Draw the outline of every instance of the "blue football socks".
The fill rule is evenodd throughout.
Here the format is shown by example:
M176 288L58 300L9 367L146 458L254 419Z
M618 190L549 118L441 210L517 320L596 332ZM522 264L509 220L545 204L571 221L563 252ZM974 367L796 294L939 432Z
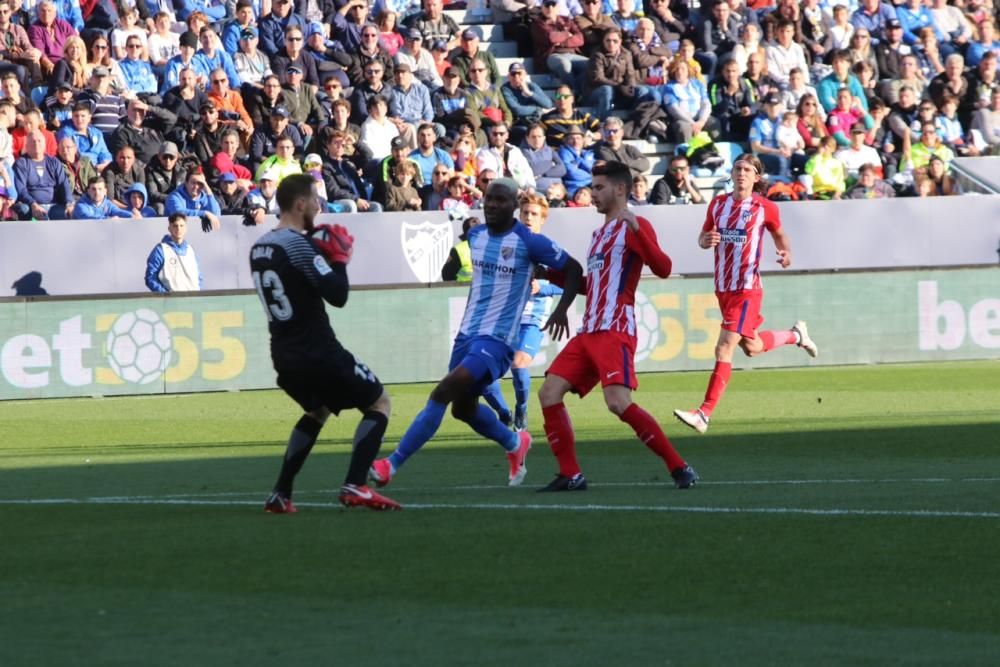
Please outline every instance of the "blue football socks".
M415 453L428 441L432 438L439 428L448 405L429 399L424 408L415 418L398 444L396 450L388 457L394 468L397 471L407 459Z
M516 450L520 442L517 434L501 423L495 412L485 405L478 403L476 412L472 419L467 422L477 433L500 444L506 451L511 452Z
M496 380L486 387L483 392L482 396L502 421L506 421L508 426L512 418L511 412L502 393L499 380Z
M530 391L531 381L531 376L528 368L512 368L511 370L517 406L526 408Z

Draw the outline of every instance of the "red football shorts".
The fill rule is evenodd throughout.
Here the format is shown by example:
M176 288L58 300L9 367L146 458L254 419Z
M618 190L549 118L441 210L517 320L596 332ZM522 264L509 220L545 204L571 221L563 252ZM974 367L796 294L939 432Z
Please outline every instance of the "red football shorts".
M563 378L571 384L573 391L583 397L599 383L603 386L623 385L632 390L637 389L638 384L634 368L634 358L636 346L636 338L623 332L609 331L577 334L557 356L546 372Z
M763 294L761 289L722 292L716 292L723 318L721 328L725 330L735 332L746 338L755 338L758 329L764 320L760 313Z

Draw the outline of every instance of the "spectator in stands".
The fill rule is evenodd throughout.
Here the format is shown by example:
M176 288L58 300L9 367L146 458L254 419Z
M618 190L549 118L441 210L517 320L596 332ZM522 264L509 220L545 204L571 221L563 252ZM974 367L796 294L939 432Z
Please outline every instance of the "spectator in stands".
M52 74L56 63L63 57L65 43L70 37L78 35L74 27L66 21L57 17L55 5L51 0L41 0L37 6L37 20L28 30L28 36L32 46L41 52L39 63L43 76L47 77Z
M388 104L384 97L375 94L368 102L369 117L361 124L361 143L367 147L375 160L380 162L390 154L393 144L396 139L404 146L409 148L409 143L400 135L398 127L388 116Z
M125 46L127 55L118 62L126 84L127 90L134 94L155 94L158 88L157 79L150 64L142 58L144 46L141 40L135 36L129 36Z
M447 180L446 197L442 198L438 209L447 212L450 219L459 219L467 215L472 207L482 199L482 193L470 183L460 176L452 176Z
M126 208L139 213L141 217L146 218L156 217L157 213L156 210L147 205L147 197L146 186L140 182L136 182L126 190L125 195Z
M948 164L939 156L935 155L930 158L926 171L926 177L933 185L933 194L936 196L953 196L962 194L962 190L959 184L948 172Z
M134 6L127 3L121 3L118 7L118 25L111 33L111 51L113 58L119 62L127 56L127 42L129 38L139 39L143 52L148 44L148 36L145 27L138 25L139 15Z
M365 66L363 73L364 81L360 84L355 84L351 99L353 119L356 123L362 124L369 115L368 100L377 96L383 98L388 108L393 92L390 84L385 83L383 76L384 68L380 62L371 62Z
M124 209L131 209L127 200L126 191L135 183L142 183L145 178L145 164L136 160L135 153L131 146L126 145L119 149L115 155L115 161L102 173L107 189L107 196L117 206Z
M634 177L648 171L650 166L649 161L637 147L624 143L624 126L621 119L612 116L606 119L603 126L603 140L594 145L595 159L606 162L611 161L621 162L629 167Z
M210 72L209 85L206 90L208 100L212 102L219 112L221 124L228 128L235 128L247 142L254 131L254 124L239 92L231 89L228 76L223 68L216 68Z
M631 206L647 205L649 203L647 197L649 190L649 184L646 176L642 175L633 179L633 183L627 203Z
M495 172L500 177L508 177L513 179L521 189L535 188L535 182L534 175L528 162L519 148L508 143L509 131L506 123L497 123L490 128L488 135L489 146L478 150L476 154L476 161L480 170L489 169Z
M807 162L804 170L807 175L811 177L811 195L817 199L840 199L846 189L846 179L844 165L833 155L837 145L833 137L826 137L821 141L819 149Z
M823 138L829 135L817 98L811 94L807 94L800 99L796 111L798 118L798 130L804 141L806 153L811 154L818 150L820 142Z
M11 70L0 75L0 93L2 93L4 99L8 100L14 107L18 116L22 115L29 110L37 108L33 101L27 96L23 94L16 73Z
M24 155L15 161L13 169L14 181L17 192L17 201L14 208L19 219L24 220L66 219L72 214L74 200L72 194L72 188L65 170L59 160L46 154L46 139L38 129L29 132L25 139Z
M894 79L882 82L879 91L879 96L888 104L892 105L898 101L899 91L903 86L907 86L914 90L918 98L922 96L927 83L920 70L917 57L911 53L901 57L899 64L899 75Z
M288 82L288 74L293 66L303 75L305 83L318 87L320 82L316 62L312 55L304 49L305 41L305 34L304 29L298 26L289 26L285 32L283 49L271 57L272 69L278 73L285 73L283 84Z
M385 211L421 211L422 203L417 190L413 184L417 169L411 161L399 162L394 168L392 180L387 184Z
M393 59L387 50L379 44L377 27L369 25L364 28L361 33L361 46L355 51L351 52L351 61L347 71L351 85L356 87L372 80L367 70L372 65L377 65L378 78L387 83L391 83L393 79L394 63Z
M54 157L57 149L57 142L54 134L46 129L42 121L41 112L37 109L31 109L23 115L21 127L14 127L10 132L12 142L11 149L14 158L20 157L24 151L27 135L37 131L42 134L45 146L45 154Z
M849 52L851 56L851 64L852 70L859 63L867 63L872 69L874 73L874 77L878 79L878 63L875 51L872 45L872 39L870 33L865 29L861 28L856 30L852 38Z
M770 77L777 82L781 89L788 89L790 73L794 69L798 69L803 75L805 83L809 83L809 66L802 46L793 40L795 33L795 24L788 20L782 20L775 28L775 41L766 47L767 61L767 70Z
M751 87L739 73L738 63L731 58L724 61L718 69L720 75L709 86L708 95L711 105L711 115L719 123L719 140L731 142L745 141L753 118L757 112L757 103Z
M371 161L372 157L369 151L360 141L361 127L349 121L351 111L349 102L341 99L334 102L331 108L331 118L327 127L331 130L339 130L345 133L345 156L359 169L364 169Z
M881 158L877 150L871 146L865 144L865 139L867 135L867 130L863 124L856 124L850 131L850 145L837 151L835 156L844 165L848 179L852 180L858 177L861 167L865 165L875 165L877 169L876 176L882 179L883 173Z
M956 114L959 106L959 101L954 95L946 94L938 114L935 119L935 124L943 143L953 150L957 156L973 156L978 154L977 148L966 140L966 133Z
M850 23L849 8L845 5L834 5L832 9L832 23L829 28L826 44L828 55L835 51L849 49L851 44L854 32L854 26Z
M223 27L221 35L222 47L227 53L234 54L238 52L242 33L246 30L253 30L256 36L255 17L256 13L253 0L237 0L233 18Z
M289 108L278 76L274 74L269 74L262 79L262 86L260 90L252 91L249 95L249 99L247 103L247 110L256 131L265 125L273 110L278 107Z
M73 91L69 84L60 84L46 100L43 104L43 116L46 121L48 127L54 131L60 129L62 125L70 120L72 113L72 109L75 102L73 95Z
M1000 40L997 40L996 27L992 19L986 19L975 25L975 41L970 43L966 56L966 62L971 67L976 67L980 62L986 53L1000 53Z
M973 36L973 30L971 24L958 7L950 5L946 0L931 0L931 8L930 12L933 18L934 24L948 39L939 39L943 53L945 43L949 41L956 51L965 51Z
M475 158L475 154L478 149L477 144L473 136L469 135L460 135L455 139L453 149L451 155L455 164L455 172L467 178L467 180L474 181L479 174L478 165Z
M991 90L990 106L976 110L969 128L980 135L986 146L983 154L997 155L1000 151L1000 87Z
M381 205L367 199L366 188L357 166L346 158L347 135L341 130L333 130L325 133L326 139L326 149L322 157L322 172L327 194L328 202L338 208L342 212L381 212Z
M328 120L328 114L321 104L318 97L319 91L315 85L304 82L302 71L295 65L290 65L287 70L287 81L283 88L283 92L290 115L290 123L296 127L303 138L303 142L308 143L309 139L314 134L314 129L326 124Z
M347 52L352 53L362 46L362 32L371 25L368 21L369 6L367 0L349 0L334 15L332 38L341 43Z
M85 88L90 77L91 66L87 62L85 43L79 36L69 37L64 46L64 56L56 65L51 76L48 80L49 86L53 90L60 85L67 84L76 92ZM2 12L2 4L0 4L0 12Z
M197 85L196 73L191 68L182 70L179 74L180 83L166 93L163 99L163 107L177 117L175 128L175 134L178 142L185 145L196 137L196 128L201 122L200 110L209 100Z
M220 150L213 157L210 163L209 180L210 184L214 181L218 174L232 172L236 177L238 186L248 190L254 187L253 175L249 169L242 164L244 160L241 140L238 133L232 129L228 129L222 133L220 141Z
M424 122L433 122L434 113L430 98L430 94L426 86L415 79L410 66L403 62L396 64L394 73L395 81L391 88L392 92L389 103L389 110L390 120L396 125L400 135L404 137L411 146L415 146L415 128ZM440 135L444 134L442 127Z
M161 145L156 156L149 160L146 173L146 182L148 189L149 204L157 211L157 215L163 215L167 195L183 182L185 175L179 165L179 150L175 143L168 141Z
M912 51L911 47L903 42L903 30L901 22L897 19L892 19L887 24L885 38L875 48L878 74L880 81L884 82L895 79L900 78L902 74L902 57L909 55Z
M208 84L209 72L205 68L202 60L195 58L198 46L198 36L189 30L179 37L179 53L168 60L160 89L161 93L165 93L181 83L180 76L182 70L189 69L194 73L197 85L201 88ZM92 48L96 47L99 42L95 42Z
M561 147L566 130L572 126L578 126L584 132L584 145L588 146L601 139L600 124L600 119L576 108L574 103L575 97L571 88L565 84L556 89L554 97L554 109L542 117L541 121L546 129L546 138L550 146Z
M488 77L488 69L484 62L474 61L468 71L469 84L466 88L467 94L466 108L478 112L480 125L488 127L501 122L508 126L512 121L513 116L502 94L498 85L491 84Z
M203 280L194 250L186 240L187 220L185 214L175 213L168 218L168 232L152 251L148 257L145 275L145 284L150 291L156 293L199 291L203 285Z
M766 62L766 51L764 46L760 41L760 27L755 23L744 23L740 30L740 38L739 42L733 49L730 55L738 63L741 75L746 72L748 65L748 61L751 55L755 54L759 56L758 65L762 70Z
M572 197L581 188L590 186L592 182L592 171L595 160L595 155L593 150L584 147L584 139L583 134L579 127L573 126L568 129L565 135L564 144L559 150L558 155L564 166L565 174L561 177L568 194Z
M442 204L449 196L449 184L452 178L459 178L470 184L475 180L463 174L457 174L453 169L449 169L443 164L435 167L432 173L430 185L422 188L423 210L442 210Z
M41 51L33 46L30 41L24 27L11 21L12 14L11 1L4 0L0 5L0 60L5 61L0 64L0 71L12 71L16 72L20 80L38 82L43 80L39 63L42 55Z
M219 205L212 193L200 167L196 167L188 170L185 177L185 182L168 196L165 207L165 212L169 216L175 213L182 213L190 218L197 218L201 220L204 232L220 229L220 210Z
M463 124L469 124L475 132L479 130L481 123L479 113L468 106L469 99L467 91L461 87L461 82L457 69L449 67L444 71L443 85L431 94L432 105L434 112L434 121L444 127L447 136L454 137L458 134L459 127Z
M960 100L958 115L964 126L968 126L975 111L989 106L992 92L1000 86L1000 79L998 79L998 54L991 52L987 52L972 72L968 75L969 87L966 96Z
M789 85L781 94L783 106L787 109L793 110L797 108L802 97L808 94L816 98L817 94L815 88L807 83L803 72L797 68L793 68L789 73ZM825 116L825 112L820 109L821 113Z
M58 134L58 138L69 137L73 139L81 156L87 156L100 173L111 163L112 157L107 147L103 134L96 128L91 126L91 105L87 102L78 102L74 107L71 121L62 127Z
M964 74L964 58L958 53L946 57L944 72L934 77L930 82L927 93L936 106L940 107L947 92L961 99L968 95L969 81Z
M704 84L696 79L690 78L687 61L675 61L670 67L670 81L665 87L663 93L663 105L671 119L670 131L675 143L688 143L691 138L704 130L713 136L718 136L719 130L718 121L711 116L712 106Z
M88 157L79 155L76 143L73 138L67 136L58 140L57 157L64 169L71 186L73 200L77 199L87 192L87 184L93 178L98 177L98 172Z
M374 22L379 30L379 45L383 48L394 58L398 52L403 46L405 41L404 34L409 30L399 24L400 17L398 13L389 9L383 8L377 15Z
M200 106L200 123L194 128L193 135L188 137L187 146L196 156L201 164L207 163L219 151L222 134L228 129L220 120L218 110L211 100L207 100Z
M573 89L581 90L585 79L588 60L581 52L584 42L584 35L575 21L559 13L558 0L543 0L541 11L534 19L531 27L535 70L539 72L548 70Z
M230 88L239 89L242 83L233 63L232 56L223 49L218 34L210 27L206 26L199 32L199 41L201 48L195 56L195 60L199 63L202 69L208 72L210 78L212 72L217 69L222 69L229 80Z
M460 47L451 55L451 62L457 69L464 84L471 84L469 72L477 61L486 67L486 80L492 84L499 84L501 75L493 55L487 51L480 48L480 36L476 29L468 28L461 33Z
M292 136L286 131L295 129L289 125L282 131L276 130L273 137L273 154L263 153L264 157L257 165L255 170L256 178L259 180L261 174L267 171L275 173L278 185L287 175L302 173L301 166L296 158L296 153L301 151L302 147L301 141L297 146ZM256 144L254 149L269 148L271 141L262 144Z
M948 166L954 158L954 152L943 143L933 122L925 122L920 129L919 141L911 145L909 156L904 155L904 163L909 157L909 165L911 169L916 170L926 167L933 157L938 157Z
M509 66L508 80L501 85L501 93L513 117L511 141L518 144L523 138L529 125L539 122L543 114L553 109L553 102L538 84L530 81L523 65L517 61Z
M255 92L260 90L266 77L272 74L272 70L269 58L262 52L258 50L259 36L257 28L253 27L243 28L239 33L238 46L234 51L233 60L234 68L242 83L241 91Z
M92 74L88 87L77 96L77 100L89 102L93 111L92 124L96 129L101 130L106 140L126 117L126 106L125 99L112 90L112 81L109 69L99 66L92 69Z
M622 33L615 27L605 33L601 49L596 52L589 63L587 85L591 104L597 107L597 115L602 118L607 118L615 106L629 110L646 101L657 101L658 95L654 89L640 84L631 53L622 49Z
M460 27L452 18L443 13L443 0L423 0L423 9L407 18L404 22L407 28L417 29L421 32L424 42L429 44L440 40L444 41L448 49L457 48L459 44ZM498 19L497 24L501 24Z
M920 40L919 33L924 28L937 29L932 16L925 0L907 0L902 4L896 7L896 18L900 22L903 32L903 42L912 47L916 46ZM945 35L941 33L940 38L945 39Z
M659 205L702 204L705 200L696 186L691 175L689 161L685 155L674 155L670 160L667 173L656 182L648 199L649 204Z
M270 59L279 53L284 43L285 30L292 25L304 30L308 23L304 17L292 11L292 0L272 0L270 13L260 19L258 28L260 33L260 48ZM349 6L345 4L345 9Z
M777 141L777 130L782 109L779 95L775 92L771 92L762 101L761 110L752 123L749 135L750 146L754 154L758 156L764 166L767 173L784 180L790 180L792 169L792 152L779 147Z
M615 11L612 12L611 17L616 26L622 30L623 35L633 34L639 19L641 15L635 12L635 4L633 0L614 0Z
M136 212L118 207L106 197L107 192L104 180L95 176L88 182L86 194L81 197L72 208L72 219L93 219L100 220L112 218L133 218L137 219L141 216Z
M856 30L855 34L861 31L867 31L870 35L872 43L877 44L886 38L886 31L889 22L896 19L896 12L893 6L880 0L860 0L858 9L853 13L851 21Z
M446 42L442 40L438 40L431 45L431 52L435 63L435 67L439 75L443 78L447 70L452 67L448 57L448 50Z
M116 154L124 146L133 147L137 160L147 164L158 154L165 141L165 134L172 130L177 120L176 114L161 108L152 106L137 97L129 101L127 109L127 122L119 126L111 135L108 141L108 148Z
M645 15L653 21L654 28L662 44L672 51L676 50L678 42L681 36L692 31L684 18L680 13L687 15L688 11L687 6L677 2L678 15L674 13L670 0L649 0Z
M285 107L276 107L271 110L271 114L266 125L257 129L250 141L250 149L248 155L251 170L257 174L261 173L260 166L269 157L278 153L278 142L283 139L287 139L292 147L292 154L301 153L304 146L304 142L298 128L289 122L290 115Z
M831 62L832 72L821 80L817 87L817 91L821 105L827 113L833 111L837 103L837 91L846 85L851 94L858 102L863 110L867 111L867 102L864 91L859 81L850 73L851 63L851 56L849 52L842 50L833 52Z
M546 143L545 128L541 123L536 122L529 127L522 147L522 151L532 170L535 179L537 191L544 192L551 183L562 180L568 170L557 152Z
M749 55L746 61L747 65L743 76L754 91L754 95L757 100L761 100L772 91L778 93L779 89L777 85L766 72L765 63L765 55L760 52L754 52Z
M850 145L849 132L857 123L862 123L866 130L873 126L873 121L871 117L866 111L862 109L847 87L839 89L837 96L837 106L827 115L827 127L831 135L835 140L838 146L846 146Z
M647 18L642 18L638 22L633 35L627 42L627 48L632 54L635 66L638 71L639 79L644 85L657 86L665 84L667 80L667 72L671 58L671 52L669 48L663 45L652 21Z
M716 63L722 58L731 52L739 41L739 32L741 24L738 18L732 15L730 7L726 0L714 0L710 6L710 13L702 19L697 35L698 39L697 45L699 50L696 56L699 60L705 72L710 75L715 71Z
M214 195L218 202L221 216L242 216L244 224L258 224L256 219L251 214L250 190L239 183L236 175L232 172L221 172L215 180ZM264 217L261 215L261 223Z
M444 150L435 145L436 137L434 125L430 123L422 123L419 127L417 133L417 148L412 151L409 156L412 161L416 162L421 173L423 183L430 183L433 170L437 164L444 164L450 169L454 169L454 163L450 155Z
M617 28L611 18L602 11L602 0L580 0L582 7L582 13L574 18L584 38L584 43L581 53L589 59L603 47L603 39L606 31Z
M433 56L429 50L423 48L423 38L421 32L415 28L411 28L407 33L404 45L395 55L395 62L408 64L415 78L431 90L440 87L443 82L437 70Z
M872 164L863 164L858 171L858 180L847 192L845 198L852 199L869 199L892 198L896 196L895 190L888 182L879 178L877 174L877 167Z

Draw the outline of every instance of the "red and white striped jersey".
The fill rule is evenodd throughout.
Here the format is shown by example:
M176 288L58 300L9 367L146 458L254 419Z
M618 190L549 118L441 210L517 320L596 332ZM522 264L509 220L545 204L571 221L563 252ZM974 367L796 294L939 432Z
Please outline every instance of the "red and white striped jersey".
M761 288L759 270L764 230L775 231L781 227L778 208L775 203L755 193L746 199L738 200L731 194L723 194L716 197L709 204L703 231L717 230L722 239L715 249L715 291L726 292Z
M594 231L588 250L586 306L580 333L603 331L617 331L636 336L636 327L634 312L635 292L644 265L649 265L656 275L664 278L669 276L672 264L670 258L660 249L652 225L644 218L638 217L639 233L632 233L624 221L613 219Z

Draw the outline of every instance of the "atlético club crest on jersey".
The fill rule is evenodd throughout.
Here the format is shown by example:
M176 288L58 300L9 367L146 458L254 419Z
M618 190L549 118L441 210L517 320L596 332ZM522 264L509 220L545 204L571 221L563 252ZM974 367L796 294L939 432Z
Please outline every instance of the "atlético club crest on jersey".
M502 258L506 261L510 260L514 253L514 249L508 246L504 246L501 250L501 254Z
M401 226L401 246L405 259L419 282L428 283L437 281L440 277L441 269L448 257L453 241L453 228L449 222L435 224L428 221L416 224L403 222Z
M752 213L749 209L746 209L741 212L741 222L744 224L748 222L751 217Z

